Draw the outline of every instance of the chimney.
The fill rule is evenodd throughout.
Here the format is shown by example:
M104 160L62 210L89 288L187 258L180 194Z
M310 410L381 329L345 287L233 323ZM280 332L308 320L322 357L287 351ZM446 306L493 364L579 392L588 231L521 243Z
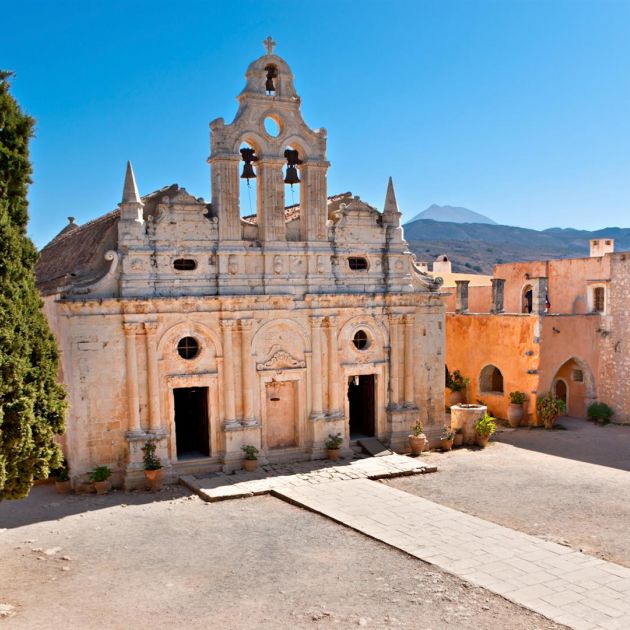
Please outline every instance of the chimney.
M464 314L468 312L468 290L469 280L455 280L456 288L456 313Z
M504 312L504 293L505 279L493 278L491 279L492 285L492 303L491 312L495 314L499 314Z
M614 239L600 238L602 239L590 239L590 257L600 257L606 254L614 252Z

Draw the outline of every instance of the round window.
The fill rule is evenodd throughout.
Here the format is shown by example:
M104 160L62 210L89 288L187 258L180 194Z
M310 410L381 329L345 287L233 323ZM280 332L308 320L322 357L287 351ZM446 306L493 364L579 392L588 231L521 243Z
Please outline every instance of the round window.
M269 116L264 119L264 127L267 134L272 137L277 137L280 133L280 127L277 121Z
M363 350L367 348L369 344L369 339L367 333L363 330L358 330L354 335L352 341L355 347L359 350Z
M200 349L197 341L192 337L184 337L179 341L177 346L177 350L180 356L185 359L191 359L195 358L198 354Z

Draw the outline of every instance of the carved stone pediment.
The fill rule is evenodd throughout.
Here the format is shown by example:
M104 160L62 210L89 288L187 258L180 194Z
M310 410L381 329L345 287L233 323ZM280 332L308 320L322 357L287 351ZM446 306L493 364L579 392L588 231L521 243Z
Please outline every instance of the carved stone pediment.
M257 363L256 367L258 371L270 370L298 369L307 367L305 361L296 358L286 351L277 347L272 349L272 352L268 359L261 363Z

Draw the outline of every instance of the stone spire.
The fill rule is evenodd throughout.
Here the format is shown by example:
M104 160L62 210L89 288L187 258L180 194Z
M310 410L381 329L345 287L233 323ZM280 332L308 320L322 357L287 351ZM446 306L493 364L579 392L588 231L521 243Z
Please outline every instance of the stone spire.
M123 190L122 203L141 203L141 200L138 191L132 166L129 160L127 164Z
M388 183L386 196L383 213L383 220L385 224L399 227L401 214L399 211L395 194L392 177L390 175Z

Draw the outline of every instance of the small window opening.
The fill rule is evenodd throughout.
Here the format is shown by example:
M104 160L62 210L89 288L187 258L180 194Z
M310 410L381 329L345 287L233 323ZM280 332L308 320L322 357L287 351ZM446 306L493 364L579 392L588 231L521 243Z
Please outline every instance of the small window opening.
M359 350L363 350L367 348L369 344L369 339L367 333L363 330L358 330L354 335L352 340L355 347Z
M593 310L596 312L604 312L605 302L605 289L602 287L595 287L593 291Z
M531 313L533 309L533 289L532 285L527 284L523 289L522 296L522 313Z
M275 96L276 92L276 80L278 76L278 72L276 66L272 64L270 64L265 67L266 74L265 89L267 95Z
M197 262L193 259L187 259L181 258L177 259L173 262L173 266L176 270L183 271L191 271L197 269Z
M500 370L496 366L488 365L482 371L480 375L479 382L480 392L489 393L503 393L504 389L503 380L503 376Z
M579 369L574 369L572 372L572 380L575 382L583 382L583 371Z
M266 133L270 136L275 138L279 135L281 130L280 126L276 120L269 116L264 119L264 126Z
M188 360L195 358L199 352L199 345L197 341L192 337L184 337L178 342L177 349L178 352L181 357Z
M368 269L368 262L366 258L362 257L349 257L348 262L350 269L355 271L366 270Z

